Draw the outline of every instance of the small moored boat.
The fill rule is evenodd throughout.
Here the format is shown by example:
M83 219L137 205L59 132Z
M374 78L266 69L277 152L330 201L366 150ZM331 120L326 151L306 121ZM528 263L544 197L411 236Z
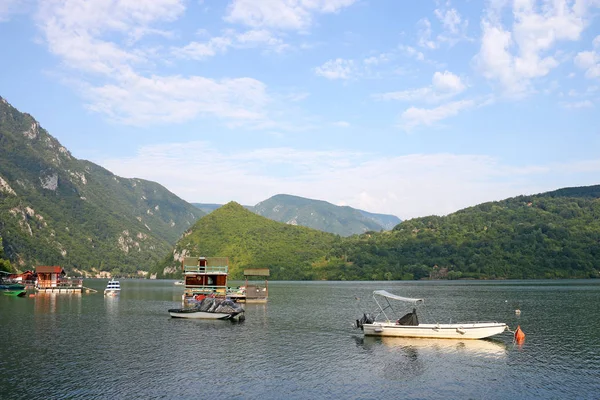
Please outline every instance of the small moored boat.
M223 320L236 318L240 320L244 320L244 309L238 304L229 299L223 298L206 297L194 306L189 308L171 309L167 310L172 317L177 318L200 319L219 319Z
M27 293L24 285L16 283L3 283L1 284L0 285L0 290L5 294L3 295L19 297L24 297Z
M120 284L121 283L117 280L111 279L108 283L104 291L104 295L107 296L114 296L119 295L121 289Z
M22 297L26 295L26 288L23 284L7 278L11 276L11 274L4 271L0 271L0 291L6 295L11 296Z
M356 321L355 327L363 330L365 336L380 336L426 338L449 339L481 339L496 335L508 330L508 326L504 323L494 322L473 322L442 324L419 324L416 308L395 321L387 315L395 312L389 300L394 300L411 304L415 307L425 301L423 299L402 297L390 293L384 290L377 290L373 292L373 297L379 309L375 316L365 313L361 319ZM385 319L381 321L376 321L381 315ZM380 301L377 300L379 295Z

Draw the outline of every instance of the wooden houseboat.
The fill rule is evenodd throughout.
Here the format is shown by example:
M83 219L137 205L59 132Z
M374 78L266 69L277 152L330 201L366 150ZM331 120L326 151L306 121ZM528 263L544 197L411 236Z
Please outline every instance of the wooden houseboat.
M224 297L227 295L228 257L185 257L182 262L182 268L184 276L184 285L183 302L189 302L197 301L207 296Z
M268 299L268 281L267 279L270 275L270 270L267 268L253 268L244 270L245 284L245 303L266 303ZM252 280L248 280L253 277L264 277L264 281Z
M37 276L37 282L35 286L36 291L50 293L81 293L83 289L83 279L77 278L68 278L64 269L59 266L37 266L35 271Z

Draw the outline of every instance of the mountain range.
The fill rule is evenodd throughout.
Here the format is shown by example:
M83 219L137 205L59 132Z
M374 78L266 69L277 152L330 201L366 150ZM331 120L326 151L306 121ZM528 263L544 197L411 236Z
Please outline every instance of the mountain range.
M377 232L373 231L347 237L321 232L298 226L271 221L255 214L236 203L227 204L198 221L177 244L175 252L164 261L162 274L172 270L182 256L190 254L223 255L229 256L232 276L239 278L246 267L269 268L273 279L298 280L389 280L440 279L483 279L600 278L600 185L586 187L566 188L535 195L522 196L476 205L445 216L430 216L403 221L390 231Z
M103 271L129 275L144 275L170 252L182 233L191 227L198 219L223 205L201 203L189 204L159 184L141 179L122 178L89 161L77 159L36 121L33 116L21 112L10 105L6 99L0 97L0 237L5 256L18 270L29 269L39 265L59 265L77 274L97 276ZM254 206L245 206L257 214L293 225L301 225L346 236L373 230L388 230L401 220L394 216L370 213L321 201L286 195L277 195Z
M274 221L283 222L287 224L303 226L343 236L348 236L373 231L392 230L401 220L394 215L372 213L347 206L337 206L325 201L284 194L278 194L253 206L243 206L250 211ZM191 203L206 213L210 213L222 205L216 204Z
M481 204L444 216L429 216L396 223L397 218L289 195L276 195L251 207L232 202L223 205L186 202L159 184L141 179L122 178L89 161L76 159L29 114L21 113L0 97L0 257L9 259L10 265L0 259L0 268L31 269L38 265L60 265L73 275L95 276L99 275L177 277L181 274L178 264L183 256L229 256L232 278L241 278L244 267L270 268L272 279L342 280L467 279L600 278L600 186L576 187Z

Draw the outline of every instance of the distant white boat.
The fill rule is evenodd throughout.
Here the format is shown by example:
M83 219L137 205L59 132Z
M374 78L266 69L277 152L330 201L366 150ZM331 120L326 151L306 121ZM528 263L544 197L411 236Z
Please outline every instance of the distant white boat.
M184 281L176 281L175 280L174 285L179 286L183 286L185 284Z
M107 296L115 296L120 294L121 287L120 286L120 282L117 280L111 279L108 283L104 291L104 295Z
M361 319L356 321L355 327L363 330L365 336L379 336L448 339L481 339L496 335L508 330L508 326L504 323L494 322L473 322L442 324L423 324L419 323L415 307L411 312L396 320L391 319L386 313L390 314L394 311L389 300L411 303L415 306L419 303L423 303L423 299L402 297L390 293L384 290L375 290L372 295L379 308L378 313L374 316L365 313ZM380 316L384 316L382 321L375 321ZM380 296L381 305L376 296Z

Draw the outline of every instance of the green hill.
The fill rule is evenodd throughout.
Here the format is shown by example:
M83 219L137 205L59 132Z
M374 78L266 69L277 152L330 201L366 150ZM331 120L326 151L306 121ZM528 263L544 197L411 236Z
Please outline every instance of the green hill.
M567 188L531 196L521 196L501 201L480 204L443 217L435 216L411 219L398 224L392 231L367 233L344 238L304 228L277 223L255 215L236 203L231 203L202 218L178 244L174 254L178 256L184 255L231 256L233 276L240 277L244 267L269 267L274 273L272 279L381 280L432 279L510 279L533 278L582 278L599 277L600 265L600 185L583 188Z
M542 278L578 278L599 277L600 265L600 185L584 188L568 188L532 196L521 196L501 201L481 204L443 217L433 216L408 220L396 226L392 232L367 234L344 241L330 256L344 256L348 261L343 272L347 279L417 279L427 277L455 279L462 278L489 279ZM330 272L333 277L339 275L340 271L333 268Z
M62 265L67 271L79 274L85 271L113 271L120 274L135 275L137 271L147 271L167 254L183 232L195 223L204 213L176 196L157 183L136 179L121 178L93 163L75 158L30 115L18 111L4 99L0 98L0 233L5 257L11 261L13 267L21 270L33 268L37 265Z
M163 263L163 267L178 266L181 256L229 256L231 277L239 279L243 277L243 268L271 268L271 279L313 279L317 277L313 267L318 260L322 259L334 243L341 240L338 236L303 227L280 223L252 213L237 203L230 202L202 218L190 229L186 232L176 246L172 257Z

